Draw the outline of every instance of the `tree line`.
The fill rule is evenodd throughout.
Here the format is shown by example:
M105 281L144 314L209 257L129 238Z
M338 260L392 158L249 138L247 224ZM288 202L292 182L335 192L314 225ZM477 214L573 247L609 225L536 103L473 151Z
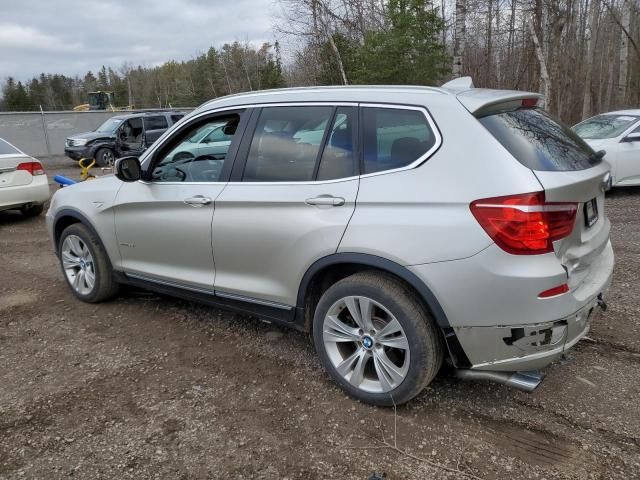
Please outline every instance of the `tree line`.
M4 82L0 110L11 111L59 110L70 110L75 106L87 103L88 93L95 91L110 91L114 93L116 107L149 108L185 107L196 106L205 101L219 96L246 91L286 86L282 68L278 43L273 45L266 43L255 49L252 45L235 42L231 44L225 44L220 48L210 47L207 52L187 61L169 61L157 67L145 67L126 64L117 70L104 66L95 74L89 70L83 77L44 73L24 83L9 77Z
M476 87L537 91L544 95L545 109L568 123L574 123L593 114L631 106L640 107L640 20L638 0L279 0L283 6L279 32L298 39L302 46L297 49L287 70L289 83L310 85L328 83L346 84L371 83L437 85L453 77L471 75Z
M196 105L208 99L231 93L284 86L350 84L400 84L437 85L453 77L471 75L477 87L538 91L544 95L546 109L570 124L595 113L640 104L640 20L638 0L278 0L280 11L273 33L287 45L284 64L278 43L257 48L239 43L227 44L184 62L169 61L162 66L149 68L124 65L117 71L104 66L96 75L90 72L83 78L44 74L24 84L8 78L3 87L4 99L1 106L4 110L65 109L86 101L86 93L98 89L115 91L118 106L131 105L139 108Z

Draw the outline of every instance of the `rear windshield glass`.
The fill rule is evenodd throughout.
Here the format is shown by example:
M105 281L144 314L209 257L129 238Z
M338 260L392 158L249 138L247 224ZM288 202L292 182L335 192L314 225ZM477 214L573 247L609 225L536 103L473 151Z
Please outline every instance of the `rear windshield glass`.
M572 130L554 120L542 110L529 108L493 114L478 119L500 143L521 163L532 170L547 171L566 171L587 169L599 163L601 159L595 155L592 149Z
M15 154L20 154L21 152L16 149L2 139L0 139L0 155Z

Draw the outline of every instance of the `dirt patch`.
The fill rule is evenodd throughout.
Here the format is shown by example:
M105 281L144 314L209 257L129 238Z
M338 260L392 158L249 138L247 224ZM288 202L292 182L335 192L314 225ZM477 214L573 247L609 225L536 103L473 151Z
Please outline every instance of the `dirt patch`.
M16 292L10 293L0 296L0 311L9 309L14 307L18 307L30 304L35 302L39 299L35 293L27 291L20 291Z

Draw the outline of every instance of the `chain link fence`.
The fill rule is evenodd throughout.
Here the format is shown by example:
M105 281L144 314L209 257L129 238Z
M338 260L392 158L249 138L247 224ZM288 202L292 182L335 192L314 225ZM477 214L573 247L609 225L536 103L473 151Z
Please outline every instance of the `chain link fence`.
M119 115L124 115L139 112L175 110L173 111L188 111L193 110L188 108L175 109L123 111L119 112L107 111L88 111L84 112L64 111L16 112L0 112L0 137L14 145L29 155L36 157L50 157L64 154L65 138L75 134L94 130L109 118Z

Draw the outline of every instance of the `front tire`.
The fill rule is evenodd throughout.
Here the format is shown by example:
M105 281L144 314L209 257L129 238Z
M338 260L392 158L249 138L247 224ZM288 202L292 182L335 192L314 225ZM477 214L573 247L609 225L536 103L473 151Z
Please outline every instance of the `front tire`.
M96 164L100 167L112 167L115 161L115 157L113 151L108 148L100 148L95 155Z
M64 276L70 288L76 297L85 302L92 303L100 302L115 296L118 290L118 284L113 280L112 269L107 254L98 237L89 230L85 225L78 223L65 228L58 242L58 255Z
M407 402L421 392L431 381L440 369L443 358L443 345L438 331L430 316L411 290L394 277L374 272L362 272L343 279L332 286L323 294L316 308L313 324L313 335L315 347L324 368L336 383L349 395L363 402L375 405L386 406L398 405Z

